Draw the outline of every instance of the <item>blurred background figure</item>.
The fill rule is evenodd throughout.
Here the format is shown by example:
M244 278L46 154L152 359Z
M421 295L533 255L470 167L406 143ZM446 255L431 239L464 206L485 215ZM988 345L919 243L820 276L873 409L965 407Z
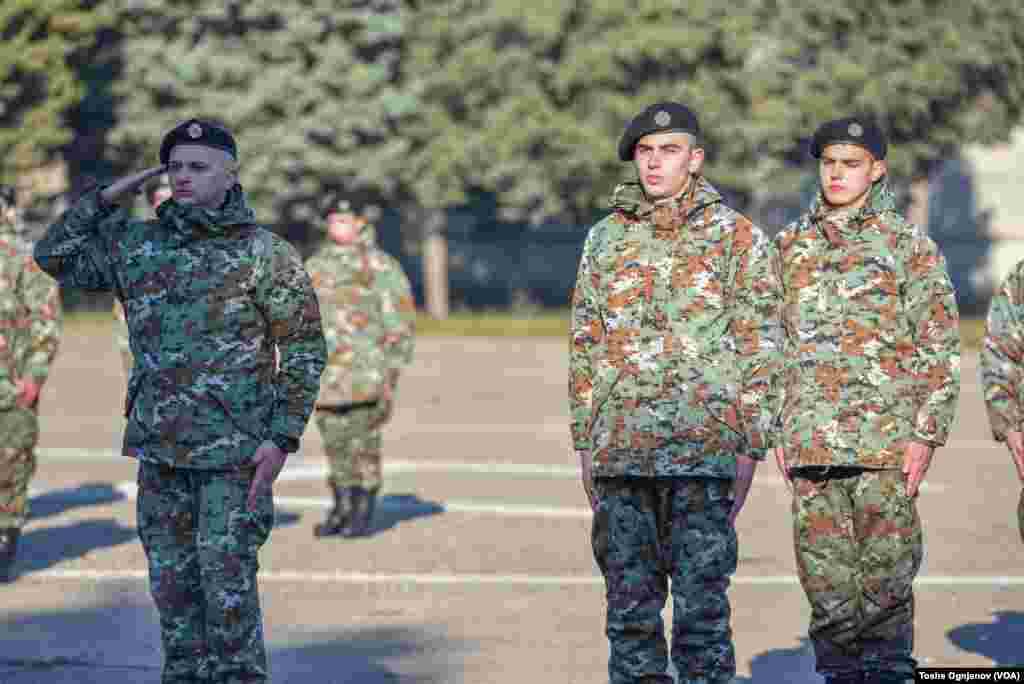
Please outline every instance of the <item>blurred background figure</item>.
M57 283L40 270L30 254L19 244L16 194L13 186L1 185L0 190L0 583L14 579L13 569L20 533L28 515L28 486L36 468L35 448L39 434L37 410L38 398L58 346L62 313Z
M115 298L113 304L113 313L116 321L115 330L115 338L126 377L130 375L133 364L133 360L129 340L129 333L123 308L119 300ZM161 174L155 181L147 187L146 196L148 204L155 217L157 208L166 200L170 199L173 193L168 180L167 174Z
M314 527L316 537L365 535L369 532L376 500L381 484L381 427L391 418L400 370L412 361L415 306L408 278L396 260L377 246L373 215L356 215L347 202L331 202L324 215L328 240L306 263L319 299L329 359L322 380L315 416L329 464L328 484L334 497L334 506L323 523Z

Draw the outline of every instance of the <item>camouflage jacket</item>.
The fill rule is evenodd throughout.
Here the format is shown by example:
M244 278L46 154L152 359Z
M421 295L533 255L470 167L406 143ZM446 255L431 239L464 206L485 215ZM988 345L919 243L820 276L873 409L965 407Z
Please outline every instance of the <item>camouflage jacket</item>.
M991 301L987 318L986 333L980 359L980 367L984 398L994 439L1005 442L1007 432L1024 430L1024 260L1015 266Z
M326 357L317 299L296 250L282 238L255 224L240 187L234 187L221 210L212 211L168 201L159 207L157 220L134 220L122 211L101 206L98 189L89 193L52 225L34 250L37 262L65 286L113 291L125 308L134 360L126 397L124 453L143 460L196 469L234 469L248 464L264 438L296 449L313 407Z
M574 447L592 454L595 475L735 477L736 454L764 459L777 407L776 380L781 361L780 290L772 276L769 239L745 217L724 205L721 196L706 180L698 177L683 198L655 205L645 202L638 183L619 185L611 204L616 211L591 228L585 242L572 301L569 394Z
M952 424L959 392L960 348L957 305L942 255L924 231L907 223L898 213L886 179L876 183L865 206L856 212L828 212L820 193L807 213L776 236L776 269L784 289L784 322L787 339L780 440L789 466L820 465L853 465L888 468L902 466L907 441L939 446L945 443Z
M40 389L47 379L50 366L58 348L62 315L58 284L37 266L14 231L14 227L0 220L0 438L4 447L25 448L35 445L38 435L38 422L35 408L23 408L16 405L19 379L32 379Z
M358 244L342 245L330 239L305 265L313 281L323 315L328 358L318 401L318 406L335 406L378 399L385 381L395 388L401 369L412 361L414 340L415 308L409 281L396 259L376 246L374 226L362 219Z

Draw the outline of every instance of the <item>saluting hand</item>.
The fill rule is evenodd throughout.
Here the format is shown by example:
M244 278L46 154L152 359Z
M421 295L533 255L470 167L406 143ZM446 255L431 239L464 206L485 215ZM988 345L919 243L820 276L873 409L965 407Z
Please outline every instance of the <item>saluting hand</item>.
M252 461L256 464L256 471L248 494L247 505L249 512L255 511L257 504L258 496L272 496L272 486L286 463L287 454L283 453L271 440L266 440L259 446Z
M1006 443L1010 450L1017 469L1018 475L1023 485L1024 483L1024 433L1017 431L1012 431L1007 433Z
M909 498L917 495L920 486L930 465L933 451L932 446L916 442L909 442L906 447L902 471L906 478L906 491Z
M138 192L143 184L153 177L161 175L167 171L167 165L159 165L119 178L101 192L101 198L106 203L114 203L122 196L128 194Z

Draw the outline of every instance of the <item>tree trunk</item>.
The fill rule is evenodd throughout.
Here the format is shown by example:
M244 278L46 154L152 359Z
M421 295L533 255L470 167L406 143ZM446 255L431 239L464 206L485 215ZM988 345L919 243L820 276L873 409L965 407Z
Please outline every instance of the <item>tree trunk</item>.
M449 311L448 245L446 237L443 231L444 213L436 210L428 212L423 241L423 260L425 304L428 315L436 319L447 319Z

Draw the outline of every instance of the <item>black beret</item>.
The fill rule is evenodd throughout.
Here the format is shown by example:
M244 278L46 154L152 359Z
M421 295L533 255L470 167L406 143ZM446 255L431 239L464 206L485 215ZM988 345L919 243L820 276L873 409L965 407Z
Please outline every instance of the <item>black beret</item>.
M199 119L191 119L178 125L166 134L161 145L159 159L162 164L167 164L171 150L179 144L186 144L199 145L224 150L237 160L237 146L234 138L227 129L219 125Z
M619 143L618 150L619 156L622 161L632 161L635 144L645 135L662 132L684 132L699 137L700 133L699 124L696 114L684 105L673 102L664 102L651 105L634 117L627 126Z
M864 117L847 117L826 122L819 127L813 137L811 144L811 153L814 158L820 158L823 150L827 146L834 144L852 144L860 146L868 150L877 160L885 160L887 151L887 142L885 134L871 119Z

